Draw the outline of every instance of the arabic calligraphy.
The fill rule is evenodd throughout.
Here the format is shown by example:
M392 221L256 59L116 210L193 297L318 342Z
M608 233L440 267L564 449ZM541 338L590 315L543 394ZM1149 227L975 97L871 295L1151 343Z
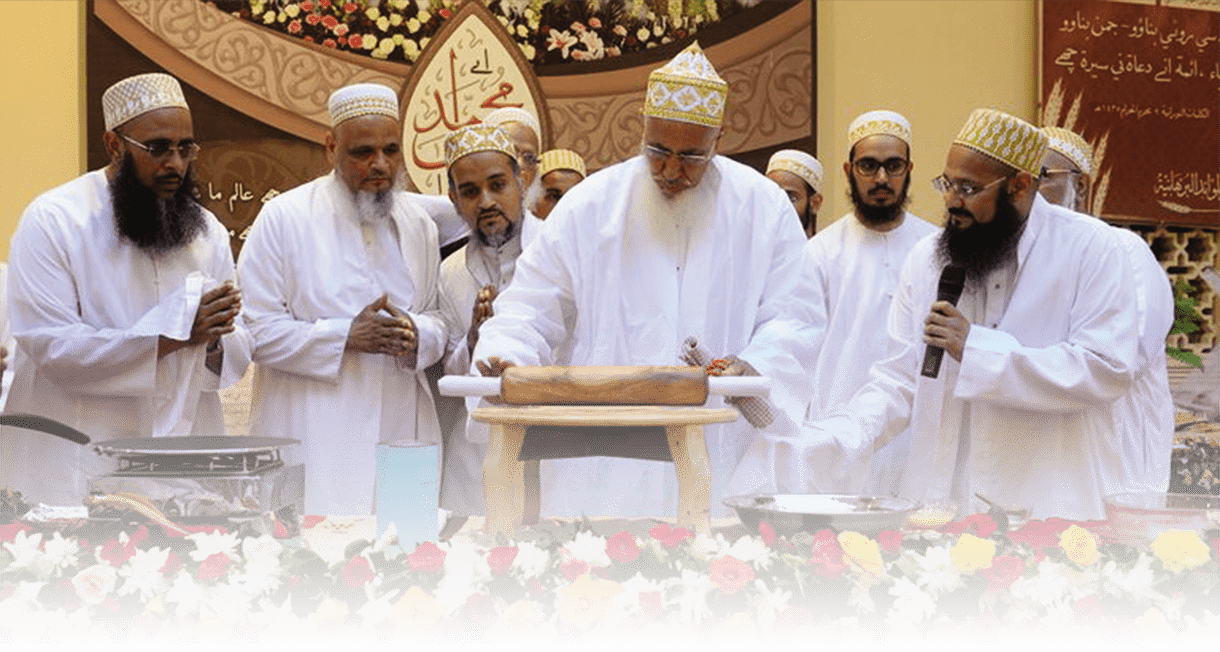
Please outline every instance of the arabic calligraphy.
M1220 43L1220 37L1212 35L1194 34L1182 27L1163 32L1145 16L1140 16L1133 24L1117 23L1112 20L1099 18L1085 19L1078 10L1074 17L1064 19L1058 31L1067 34L1081 32L1088 38L1100 38L1110 36L1137 39L1149 38L1154 40L1161 48L1192 45L1200 50L1204 50L1213 44Z
M1181 198L1192 197L1198 197L1212 202L1220 201L1220 173L1190 172L1183 172L1171 171L1157 174L1154 191L1157 196Z
M1141 105L1129 103L1121 104L1099 104L1094 107L1094 112L1116 114L1121 118L1133 117L1140 119L1151 116L1172 120L1183 119L1206 119L1210 117L1212 110L1208 107L1175 107L1171 105L1163 105L1159 107Z
M1054 60L1055 64L1066 69L1069 74L1074 74L1077 70L1094 78L1108 74L1116 81L1125 75L1145 75L1153 73L1152 79L1157 82L1168 83L1178 79L1201 79L1220 80L1220 61L1212 71L1206 71L1197 58L1188 59L1180 55L1162 58L1163 63L1153 63L1137 53L1124 52L1115 54L1112 60L1090 61L1088 50L1080 50L1067 46Z

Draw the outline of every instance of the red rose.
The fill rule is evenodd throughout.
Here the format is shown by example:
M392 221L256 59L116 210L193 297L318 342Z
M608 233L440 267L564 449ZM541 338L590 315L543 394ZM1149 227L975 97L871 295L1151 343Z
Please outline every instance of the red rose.
M348 586L357 587L361 587L370 581L375 578L375 573L371 567L367 558L361 555L356 555L345 565L341 572L341 576L343 580Z
M327 15L322 18L322 25L328 29L334 29L338 24L339 26L339 21L333 16Z
M1105 603L1095 594L1091 594L1077 600L1073 604L1073 609L1078 621L1090 622L1100 624L1103 620L1105 616Z
M1015 544L1025 543L1038 552L1043 548L1050 547L1057 547L1059 543L1059 535L1074 523L1057 517L1044 520L1031 520L1018 530L1008 533L1008 538Z
M274 521L273 537L278 538L286 538L291 537L291 533L286 525L284 525L277 517Z
M492 574L496 576L501 576L505 574L510 570L512 563L519 552L519 547L498 546L490 551L487 557L487 562Z
M428 541L418 545L414 552L408 554L408 562L413 570L428 572L438 572L442 569L446 553L442 550L433 542Z
M490 623L496 619L495 601L490 595L481 593L474 593L469 596L466 602L465 609L465 614L472 620L477 622Z
M164 577L171 577L181 568L182 564L181 559L177 553L171 550L168 554L164 565L160 570Z
M844 554L833 531L824 528L816 534L812 545L810 563L815 566L815 572L819 575L830 577L837 577L847 569L847 565L843 560Z
M348 40L349 46L353 48L361 48L363 45L363 37L360 35L352 35Z
M310 0L303 0L299 5L301 10L307 12L311 12L314 8L314 3Z
M758 528L760 535L765 545L769 547L773 546L777 537L776 532L772 526L765 520L760 521Z
M209 580L221 578L226 574L231 561L227 554L223 553L214 553L203 561L196 571L196 577L200 580Z
M356 4L351 2L346 2L343 7L343 10L348 13L355 12L358 8Z
M981 571L988 580L990 590L999 592L1007 590L1023 573L1025 569L1025 563L1021 558L1008 555L1001 555L993 557L991 566Z
M125 545L120 543L117 539L111 539L103 545L99 554L100 558L105 561L109 562L112 566L117 567L126 562L135 555L136 547L132 541Z
M307 35L303 37L304 40L308 42L315 42L315 40L312 36L308 35Z
M754 572L751 566L740 560L730 555L726 555L711 562L709 566L709 576L721 591L728 595L732 595L741 589L754 579Z
M452 16L452 12L447 8L443 8L438 12L443 18L447 19Z
M884 530L879 533L877 539L881 546L883 552L890 553L896 553L901 551L901 546L903 537L901 532L892 530Z
M35 528L25 523L14 522L0 526L0 541L7 542L13 542L20 531L31 532Z
M562 562L560 569L567 580L573 581L588 571L589 567L586 562L575 559Z
M988 538L998 527L993 518L989 514L982 513L969 516L963 520L969 529L980 538Z
M626 531L621 531L608 538L606 545L606 553L609 558L614 561L624 563L630 563L636 560L639 556L641 551L633 535Z
M309 14L306 18L306 23L312 26L316 25L322 21L322 16L315 14Z
M663 523L655 526L649 530L649 534L654 538L660 541L665 549L670 550L675 548L686 539L694 537L694 533L685 528L672 528L668 523Z
M653 620L659 619L663 612L663 607L660 591L645 591L639 593L638 597L639 603L639 608L642 615L647 618Z
M318 515L307 515L303 517L303 527L307 529L311 529L324 520L327 517Z
M302 26L300 20L294 20L289 23L287 28L289 32L294 34L301 32Z
M335 48L336 46L336 40L327 38L322 44L326 47Z
M149 538L149 532L146 525L140 525L136 530L129 535L129 541L134 546L138 546Z
M324 8L329 8L332 4L331 0L318 0L318 3L319 7Z
M346 46L348 42L346 37L339 37L338 40L338 44L342 46Z

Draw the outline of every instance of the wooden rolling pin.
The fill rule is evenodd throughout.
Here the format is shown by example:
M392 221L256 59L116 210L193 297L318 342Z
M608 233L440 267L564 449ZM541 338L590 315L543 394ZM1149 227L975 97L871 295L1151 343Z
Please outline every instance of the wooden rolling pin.
M770 386L770 379L759 377L741 377L707 378L704 368L683 366L669 367L662 366L544 367L513 366L507 369L502 378L487 377L447 376L439 380L440 394L451 396L494 396L498 394L509 404L662 405L704 405L709 394L732 396L767 396Z

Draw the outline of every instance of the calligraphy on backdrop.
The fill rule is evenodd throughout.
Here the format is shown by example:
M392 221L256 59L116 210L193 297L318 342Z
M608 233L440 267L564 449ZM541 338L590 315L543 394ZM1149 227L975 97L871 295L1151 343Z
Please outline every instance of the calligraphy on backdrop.
M1042 7L1041 89L1044 124L1069 127L1095 146L1093 212L1113 220L1212 226L1220 221L1220 3L1165 3L1172 6L1098 0L1063 2L1043 0Z
M447 192L444 151L444 142L449 133L463 126L480 123L483 117L497 108L510 107L523 108L538 117L543 131L539 136L545 145L549 135L549 121L540 89L531 67L499 22L481 3L467 3L429 44L413 69L403 100L403 143L408 173L412 182L421 193L442 194Z

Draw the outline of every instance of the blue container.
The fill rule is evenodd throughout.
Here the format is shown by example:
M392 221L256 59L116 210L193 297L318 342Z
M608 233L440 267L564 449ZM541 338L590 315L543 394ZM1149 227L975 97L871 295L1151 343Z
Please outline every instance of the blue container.
M403 549L410 551L420 542L438 539L439 473L439 446L410 440L376 444L376 513L378 538L384 533L390 523L394 523Z

